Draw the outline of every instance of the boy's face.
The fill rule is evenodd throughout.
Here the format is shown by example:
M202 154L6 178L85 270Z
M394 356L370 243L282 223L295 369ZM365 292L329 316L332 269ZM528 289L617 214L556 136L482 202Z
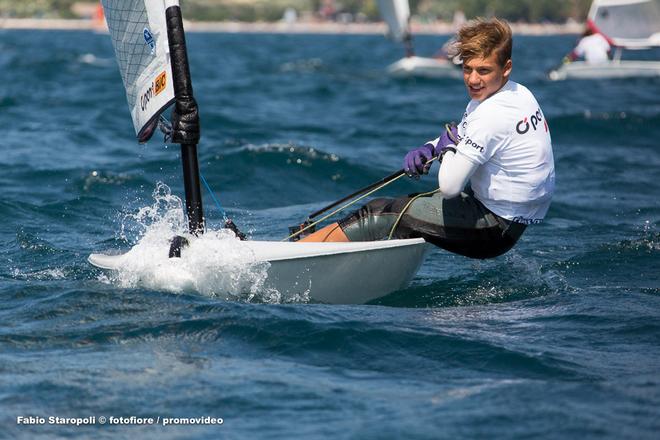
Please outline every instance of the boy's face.
M511 72L513 62L509 59L502 68L497 61L497 53L494 52L486 58L473 58L468 61L463 63L463 77L469 96L473 99L483 101L498 91L507 81Z

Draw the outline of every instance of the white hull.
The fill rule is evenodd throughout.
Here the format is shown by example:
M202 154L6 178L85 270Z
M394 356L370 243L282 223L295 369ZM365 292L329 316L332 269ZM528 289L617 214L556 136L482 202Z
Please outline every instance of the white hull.
M259 241L243 241L240 246L247 246L254 254L257 261L266 261L270 263L264 288L274 288L285 297L306 296L316 302L336 304L362 304L406 287L414 276L422 263L428 248L423 238L369 242L335 243L302 243ZM127 263L127 254L112 256L100 254L91 254L88 259L91 264L102 269L118 270Z
M430 78L462 78L462 73L461 69L449 61L441 59L419 57L414 56L403 58L387 67L387 71L390 76L397 78L417 77Z
M566 64L549 73L549 78L554 81L569 79L597 79L620 78L643 77L660 77L660 61L610 61L605 63L595 64L589 64L583 61L578 61Z

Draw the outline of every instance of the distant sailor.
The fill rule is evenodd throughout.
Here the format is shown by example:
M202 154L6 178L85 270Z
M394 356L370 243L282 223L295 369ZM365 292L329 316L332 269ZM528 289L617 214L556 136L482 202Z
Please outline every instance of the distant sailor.
M554 190L555 173L550 133L546 118L532 93L524 86L509 80L512 69L512 35L509 24L495 18L490 20L477 19L464 25L458 32L456 48L463 63L464 82L471 98L459 126L447 125L441 136L409 152L404 158L404 169L412 178L429 172L434 157L440 157L439 187L429 193L397 198L381 198L373 200L349 216L306 237L300 241L366 241L387 238L410 238L419 237L449 251L472 258L492 258L503 254L513 247L528 225L540 223L547 213Z
M609 54L611 50L611 46L607 38L597 31L589 21L587 27L577 45L563 60L566 63L581 59L590 64L598 64L606 62L609 60Z

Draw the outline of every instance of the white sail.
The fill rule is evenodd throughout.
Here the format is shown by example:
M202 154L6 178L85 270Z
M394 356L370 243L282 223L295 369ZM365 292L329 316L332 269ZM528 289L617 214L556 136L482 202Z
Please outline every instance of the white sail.
M408 0L378 0L378 7L382 17L388 25L390 37L396 41L403 41L410 33L409 25L410 11Z
M153 125L148 124L154 121L165 108L173 102L174 96L165 14L166 7L179 4L177 0L102 0L105 15L126 92L129 107L136 133L140 139Z
M612 40L615 45L631 49L642 49L660 45L660 0L594 0L589 12L589 19L596 27L602 33Z

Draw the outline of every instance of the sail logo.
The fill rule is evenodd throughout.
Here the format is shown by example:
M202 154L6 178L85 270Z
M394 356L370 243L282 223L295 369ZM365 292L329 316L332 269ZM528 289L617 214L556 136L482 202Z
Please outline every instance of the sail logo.
M150 101L166 89L167 85L167 79L166 72L164 71L158 75L154 81L152 81L150 86L140 98L140 105L142 111L146 111Z
M159 94L166 88L167 84L166 79L167 79L165 70L162 73L158 75L158 76L154 82L154 95L158 95Z
M528 132L530 128L530 123L535 132L541 121L544 121L544 126L547 133L548 127L547 122L543 120L543 116L539 108L530 118L526 117L522 120L517 123L516 128L517 133L524 134Z
M156 42L154 38L152 33L150 32L148 28L145 27L143 32L143 36L146 44L150 47L151 51L151 55L155 53Z

